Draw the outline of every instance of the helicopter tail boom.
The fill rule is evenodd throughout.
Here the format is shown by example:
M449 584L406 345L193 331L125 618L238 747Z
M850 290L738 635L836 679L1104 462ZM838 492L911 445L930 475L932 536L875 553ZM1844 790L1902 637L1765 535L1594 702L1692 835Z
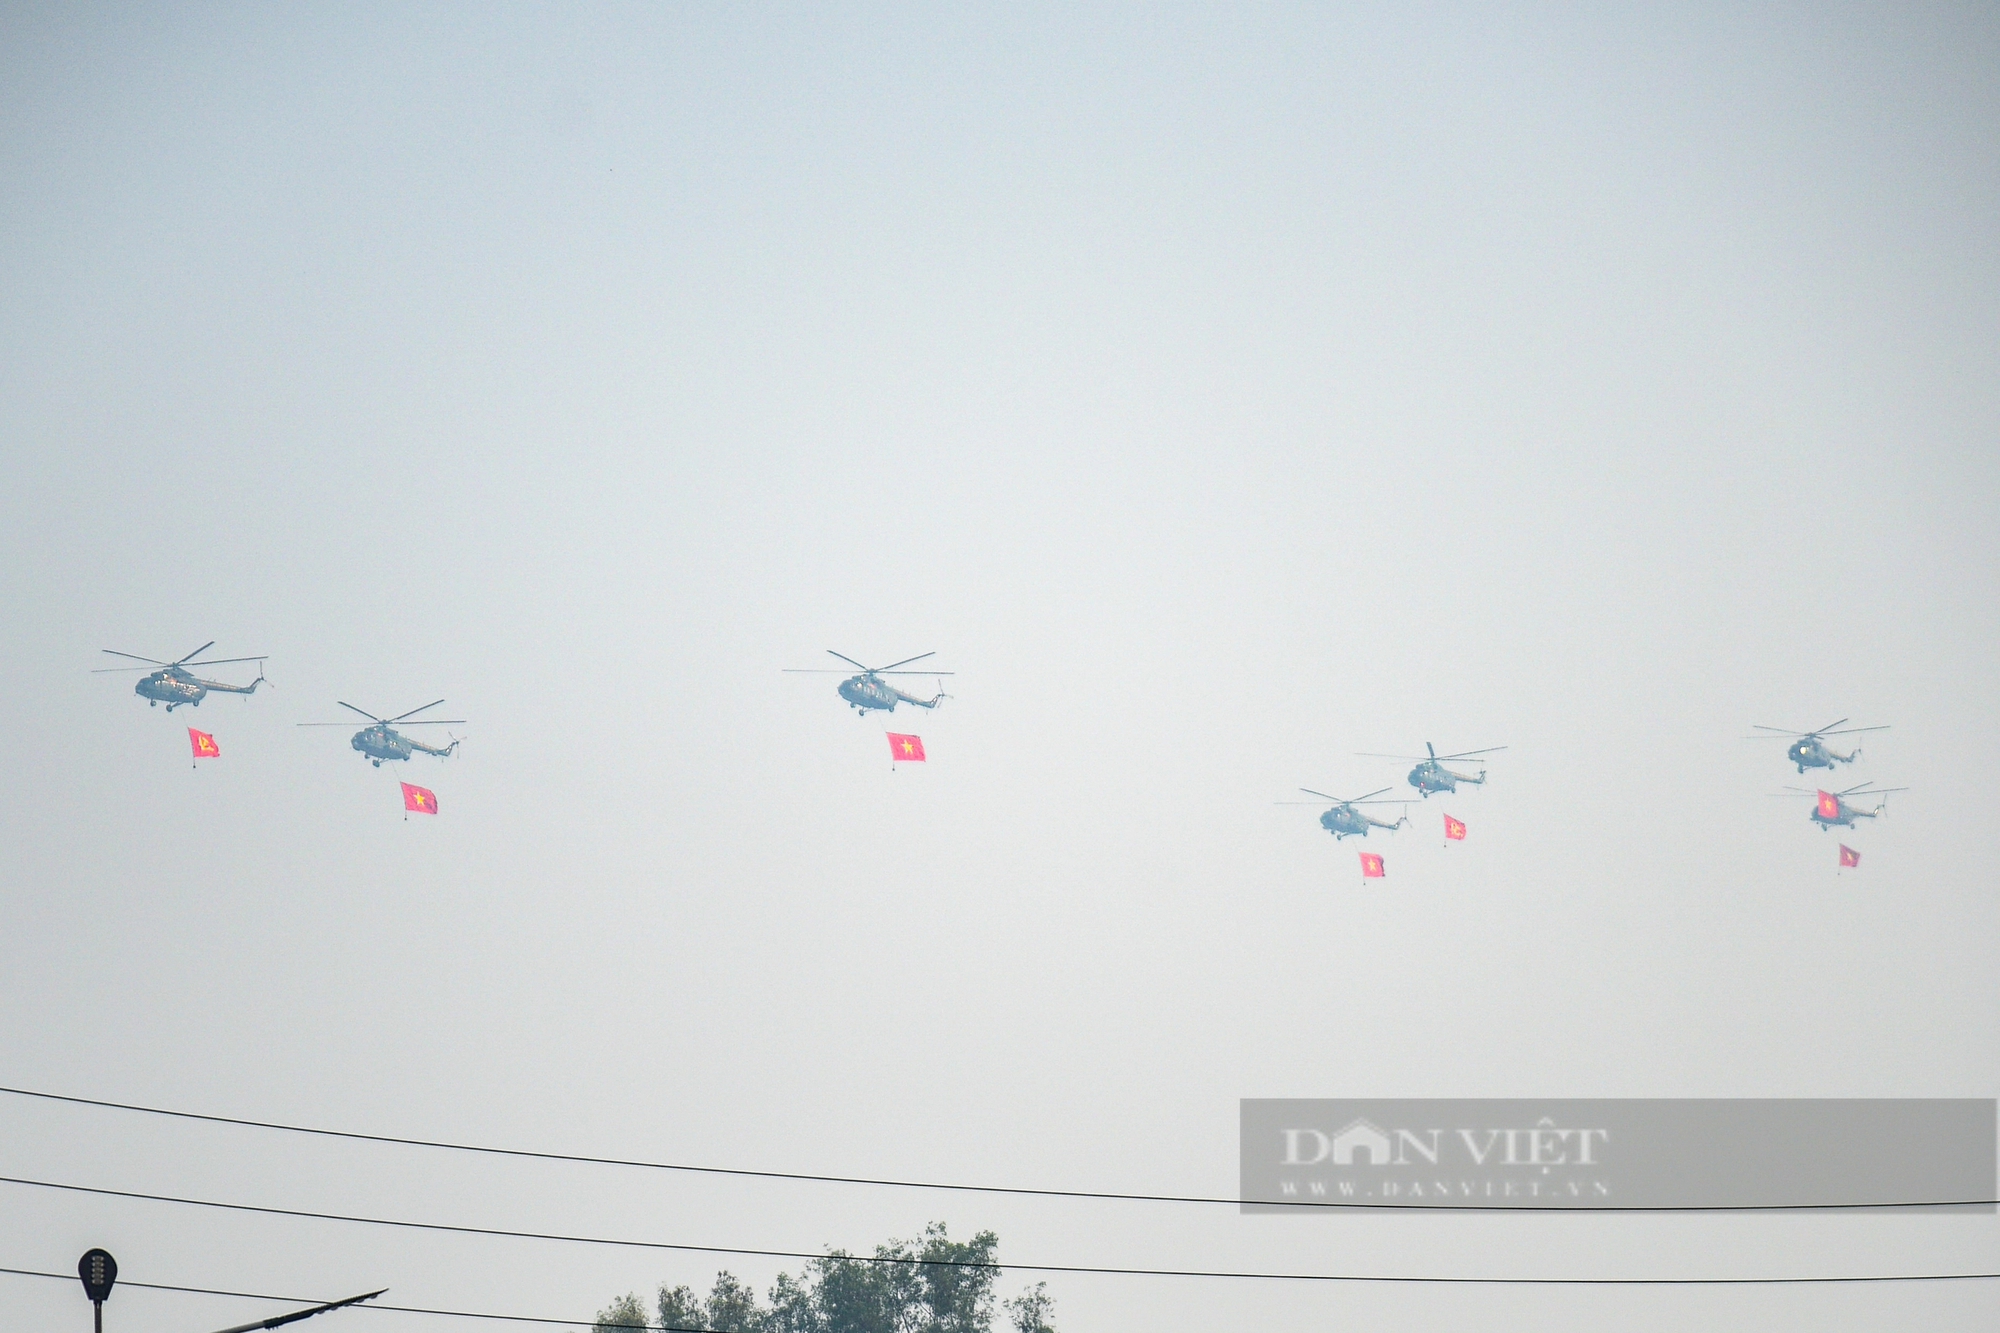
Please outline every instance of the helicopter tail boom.
M268 683L260 667L258 677L247 685L239 686L197 678L196 682L206 690L212 692L225 692L247 695L254 694L259 685Z

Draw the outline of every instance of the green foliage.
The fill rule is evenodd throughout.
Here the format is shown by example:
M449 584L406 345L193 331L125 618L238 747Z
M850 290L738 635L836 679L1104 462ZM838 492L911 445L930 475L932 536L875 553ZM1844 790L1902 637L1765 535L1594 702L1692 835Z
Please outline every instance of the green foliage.
M752 1289L727 1272L719 1272L706 1300L686 1286L660 1287L652 1322L635 1295L622 1297L597 1316L595 1333L617 1333L628 1329L716 1330L720 1333L993 1333L996 1234L984 1230L966 1242L951 1241L943 1223L932 1223L917 1239L876 1246L872 1261L837 1251L811 1261L798 1279L781 1273L770 1292L768 1305L760 1303ZM1055 1333L1049 1318L1054 1303L1040 1284L1003 1304L1016 1333Z
M1045 1282L1037 1284L1004 1303L1017 1333L1055 1333L1049 1318L1055 1302L1047 1295Z
M635 1295L629 1294L616 1300L596 1317L594 1333L618 1333L622 1330L643 1329L648 1327L646 1311Z

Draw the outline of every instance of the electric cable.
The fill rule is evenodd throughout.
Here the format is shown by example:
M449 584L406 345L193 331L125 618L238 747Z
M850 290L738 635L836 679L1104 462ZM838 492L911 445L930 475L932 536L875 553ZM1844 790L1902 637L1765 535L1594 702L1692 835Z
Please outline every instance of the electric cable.
M344 1140L565 1163L800 1182L1102 1201L1173 1203L1305 1210L1568 1213L1698 1213L1911 1210L2000 1206L2000 1198L1826 1203L1690 1205L1596 1205L1569 1207L1530 1204L1394 1203L1346 1200L1254 1199L1184 1194L1140 1193L960 1183L808 1173L655 1161L474 1144L299 1125L187 1111L0 1086L1 1094L185 1120Z
M1986 1280L2000 1278L2000 1272L1696 1278L1502 1277L1312 1273L923 1259L905 1256L822 1253L589 1236L385 1218L209 1200L2 1176L0 1183L108 1197L253 1214L473 1236L557 1242L595 1246L813 1261L832 1261L914 1268L950 1268L1056 1274L1246 1280L1280 1282L1543 1286L1753 1286L1852 1284Z

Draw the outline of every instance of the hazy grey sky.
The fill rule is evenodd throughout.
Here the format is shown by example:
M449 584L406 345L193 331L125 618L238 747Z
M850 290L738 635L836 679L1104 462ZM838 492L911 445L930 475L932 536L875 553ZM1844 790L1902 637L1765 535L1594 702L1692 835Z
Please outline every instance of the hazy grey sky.
M0 1082L388 1132L778 1169L1231 1194L1244 1096L1993 1096L1998 1089L1996 535L2000 21L1990 7L110 7L0 6L0 667L13 703L0 763ZM864 1248L939 1218L1025 1262L1584 1276L1984 1269L2000 1265L1995 1218L1243 1218L1230 1210L943 1197L456 1161L0 1101L0 1174L371 1214L726 1245ZM235 1218L0 1186L0 1266L64 1270L99 1243L141 1280L587 1317L623 1290L781 1266ZM1053 1281L1060 1328L1845 1329L1989 1325L1993 1288L1668 1291L1328 1288L1078 1277ZM1376 886L1288 795L1399 783L1405 766L1352 754L1501 745L1488 789L1418 806ZM1889 722L1851 778L1908 786L1845 876L1803 806L1767 797L1795 775L1749 724L1808 725ZM955 699L915 721L932 759L903 771L812 667L829 647L875 662L936 649ZM171 658L212 637L221 654L268 653L273 690L165 717L95 668L100 647ZM394 778L347 749L334 700L392 714L443 695L468 725L457 757L407 765L445 812L404 822ZM106 1313L112 1333L192 1332L253 1317L240 1303L123 1291ZM7 1327L85 1328L76 1288L0 1276ZM190 772L183 718L215 732L224 756ZM354 1333L441 1329L439 1320L353 1313ZM1472 826L1445 851L1440 805Z

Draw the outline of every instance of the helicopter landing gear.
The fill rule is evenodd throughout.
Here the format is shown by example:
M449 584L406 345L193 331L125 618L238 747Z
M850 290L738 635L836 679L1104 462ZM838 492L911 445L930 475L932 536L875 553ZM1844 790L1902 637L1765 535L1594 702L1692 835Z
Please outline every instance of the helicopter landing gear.
M373 759L371 762L378 770L381 765L381 759Z

